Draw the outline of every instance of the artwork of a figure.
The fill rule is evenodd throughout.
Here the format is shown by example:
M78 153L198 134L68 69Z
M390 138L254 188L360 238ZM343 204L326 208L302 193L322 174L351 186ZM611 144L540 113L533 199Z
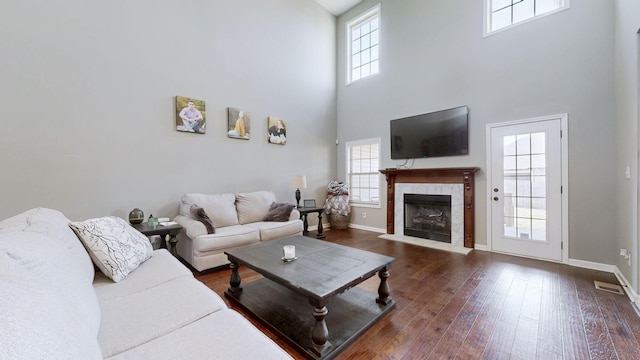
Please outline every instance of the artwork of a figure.
M267 139L269 143L284 145L286 144L286 124L284 120L273 117L268 117L268 128Z
M234 108L228 107L228 137L242 139L250 140L250 116L249 112Z
M205 103L204 101L186 97L176 96L176 130L179 131L190 132L202 134L206 133L205 107Z

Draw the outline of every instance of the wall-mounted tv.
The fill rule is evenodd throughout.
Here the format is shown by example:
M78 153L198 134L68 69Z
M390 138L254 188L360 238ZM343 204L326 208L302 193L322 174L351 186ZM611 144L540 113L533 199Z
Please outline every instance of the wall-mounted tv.
M414 116L392 120L390 122L391 148L391 159L406 159L460 155L468 154L468 106L463 106L455 108Z

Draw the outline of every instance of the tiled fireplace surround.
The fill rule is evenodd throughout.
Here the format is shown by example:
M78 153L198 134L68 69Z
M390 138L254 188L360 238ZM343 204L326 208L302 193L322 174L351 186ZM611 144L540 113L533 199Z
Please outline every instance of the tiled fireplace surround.
M470 168L443 168L421 169L387 169L379 171L386 176L387 182L387 234L403 235L403 214L404 210L403 197L405 193L420 194L451 195L452 216L451 225L451 246L474 248L474 174L480 168L472 167Z

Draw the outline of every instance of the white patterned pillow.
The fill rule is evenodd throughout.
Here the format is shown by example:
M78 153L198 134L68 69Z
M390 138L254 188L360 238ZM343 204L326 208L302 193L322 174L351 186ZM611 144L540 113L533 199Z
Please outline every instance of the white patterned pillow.
M69 225L82 241L93 261L104 274L115 282L122 280L142 263L152 256L153 249L149 239L120 218L112 216L92 219L81 222L71 222Z

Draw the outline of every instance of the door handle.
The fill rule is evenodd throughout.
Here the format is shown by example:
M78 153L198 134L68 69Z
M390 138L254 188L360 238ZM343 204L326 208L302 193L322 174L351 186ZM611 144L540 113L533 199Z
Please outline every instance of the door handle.
M498 196L494 197L493 198L494 201L498 201L500 199L497 197Z

